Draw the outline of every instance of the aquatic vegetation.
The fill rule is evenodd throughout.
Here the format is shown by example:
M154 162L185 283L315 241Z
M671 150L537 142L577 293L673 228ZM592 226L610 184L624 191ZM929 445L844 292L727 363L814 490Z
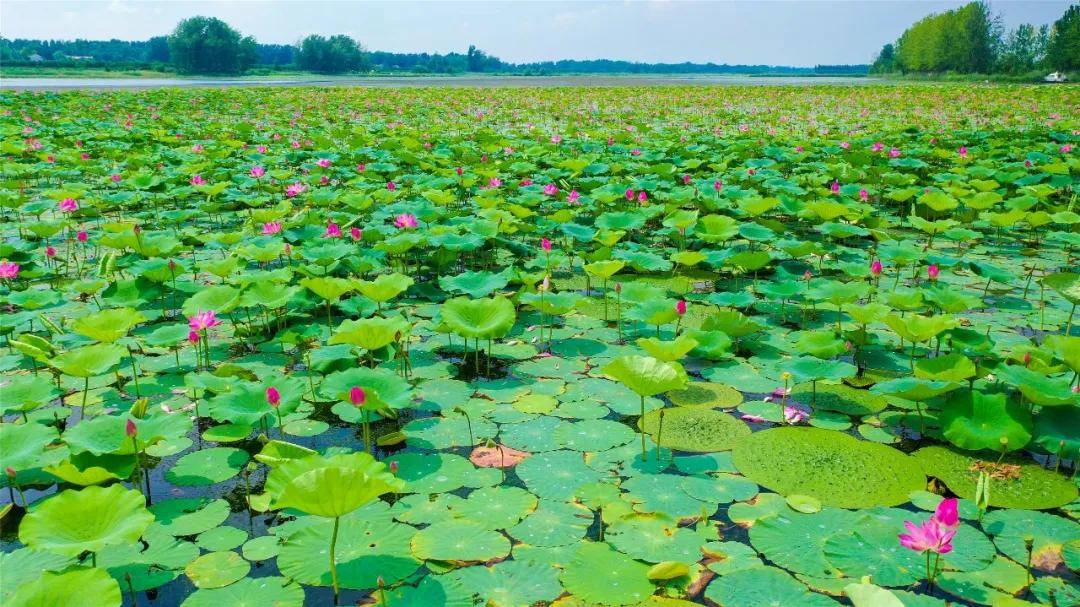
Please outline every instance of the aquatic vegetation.
M1076 91L1065 87L917 86L493 89L199 89L2 95L0 181L0 468L2 536L0 603L127 605L329 604L495 606L896 605L1062 605L1080 595L1077 458L1080 442L1077 229Z

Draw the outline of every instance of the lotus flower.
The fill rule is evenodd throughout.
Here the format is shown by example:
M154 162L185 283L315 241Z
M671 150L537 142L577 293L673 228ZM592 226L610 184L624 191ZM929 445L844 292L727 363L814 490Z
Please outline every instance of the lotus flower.
M958 155L962 158L966 158L968 154L968 150L965 146L961 146L958 150Z
M364 163L360 163L356 166L356 170L361 173L366 171L366 166Z
M685 300L679 300L676 304L675 308L678 315L681 316L686 313L688 304Z
M842 149L846 150L850 148L850 143L847 141L842 141L839 145Z
M355 241L359 241L362 237L362 230L356 227L352 227L350 230L350 237Z
M324 237L331 238L339 238L343 235L341 231L339 226L334 222L330 221L327 225L324 233Z
M61 212L70 213L76 211L79 207L77 201L72 198L65 198L59 202L59 208Z
M884 149L884 145L880 142L875 142L872 146L872 148L871 148L873 152L879 152Z
M324 158L319 159L315 162L319 167L324 168L329 168L332 163L330 159Z
M216 319L216 313L212 310L207 311L199 311L193 316L189 317L189 326L192 331L204 331L222 323Z
M904 525L908 533L898 535L901 545L916 552L930 552L938 554L946 554L952 551L953 547L951 541L956 534L956 530L948 530L932 517L920 526L910 521L905 521Z
M188 335L188 341L192 344L190 345L195 345L199 343L200 337L197 331L191 330Z
M126 422L125 428L125 432L126 436L130 438L134 438L137 434L137 429L136 425L133 420L129 418Z
M282 222L274 221L263 223L262 234L267 235L271 235L280 233L282 229Z
M45 250L45 253L48 258L51 258L56 256L56 249L52 246L47 246Z
M640 204L644 204L648 201L648 196L646 191L643 190L638 193L637 199Z
M263 167L259 166L253 166L250 170L251 177L258 179L264 176L266 171Z
M835 181L831 184L830 189L833 194L838 194L840 191L840 185L837 181L833 180Z
M882 274L883 266L880 260L874 260L870 268L871 273L874 277L878 277Z
M355 406L362 406L366 401L366 394L363 388L358 386L353 386L349 392L349 402Z
M927 273L930 280L937 280L940 273L939 267L935 264L931 264L927 269Z
M861 201L865 202L868 200L869 196L868 190L862 187L859 191L859 197Z
M402 229L414 228L418 226L417 218L412 214L405 213L395 216L395 226Z
M493 189L499 188L503 184L502 180L497 177L492 177L489 181L489 188Z
M388 191L392 191L396 190L396 186L395 182L391 181L387 181L386 188Z
M580 196L576 189L572 189L567 198L568 203L573 204L578 204Z
M88 240L88 233L85 231L79 231L76 237L77 241L81 243L86 243Z
M625 193L625 196L628 201L633 201L636 196L636 192L632 189L627 189Z
M1071 152L1073 148L1071 144L1063 144L1059 149L1061 153L1066 154Z
M285 192L286 196L290 198L298 195L306 190L307 186L299 182L295 182L287 186Z
M889 157L892 158L896 158L901 156L901 152L898 147L897 149L896 147L890 149L889 153Z
M721 190L723 186L722 180L718 179L714 181L713 186L714 190L717 192L721 191Z
M120 183L120 182L122 178L120 174L116 173L110 175L110 180L114 183Z
M932 518L942 526L948 529L955 529L959 526L958 501L956 498L949 498L941 501L937 507Z
M15 263L5 260L0 263L0 279L7 280L14 280L18 275L20 271L20 264Z
M683 184L685 185L689 185L692 181L692 177L688 174L684 174L682 177Z
M549 183L543 187L543 192L545 195L552 196L556 195L558 192L558 187L553 183Z
M276 408L280 405L281 396L279 390L272 386L271 386L266 389L266 401L271 407Z
M543 251L548 252L552 251L552 245L550 239L546 238L541 238L541 247Z
M206 181L198 174L194 174L190 179L190 185L195 186L205 185Z

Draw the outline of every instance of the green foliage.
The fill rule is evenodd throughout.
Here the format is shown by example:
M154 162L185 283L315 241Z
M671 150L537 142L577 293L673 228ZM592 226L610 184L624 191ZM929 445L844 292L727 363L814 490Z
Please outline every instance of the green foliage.
M178 71L185 74L240 74L254 64L256 44L252 37L241 37L239 32L220 19L209 17L196 16L182 20L169 37L169 50L171 58Z

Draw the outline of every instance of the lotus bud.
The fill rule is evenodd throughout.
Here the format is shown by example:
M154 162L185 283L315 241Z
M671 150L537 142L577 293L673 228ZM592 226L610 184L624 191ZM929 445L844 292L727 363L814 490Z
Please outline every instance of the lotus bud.
M51 258L56 256L56 249L52 246L47 246L45 250L45 253L48 258Z
M616 293L621 293L622 287L621 288L621 283L616 283L614 288Z
M541 243L541 247L543 251L548 252L552 251L552 246L551 241L547 238L542 238Z
M675 308L678 315L681 316L685 314L687 310L687 302L684 300L679 300L676 304Z
M85 231L79 231L76 238L78 242L82 243L86 243L88 240L88 233Z
M812 271L808 270L804 272L803 277L804 280L809 281L813 276Z
M399 468L399 464L397 460L394 460L390 462L388 467L391 474L395 474L398 472Z
M648 199L648 196L646 191L643 190L638 193L637 199L638 197L638 202L642 204L646 203Z
M625 196L628 201L633 201L636 195L635 191L632 189L627 189L625 193Z
M541 291L546 291L550 289L550 282L549 278L546 274L540 286Z
M463 172L463 168L459 166L455 170L458 176L462 176Z
M11 467L9 466L5 468L5 472L6 476L10 479L15 479L17 474L15 470Z
M362 236L362 230L356 227L352 227L350 230L350 235L353 240L356 241L360 240Z
M880 260L874 260L871 266L870 271L873 276L877 277L881 275L883 270L883 266Z
M141 234L142 229L140 224L135 224L133 227L133 231L135 235Z
M385 586L385 582L382 576L381 575L377 577L377 585L379 589L381 589Z
M792 376L793 375L789 372L785 371L781 373L781 379L786 382L790 380Z
M492 439L488 438L485 444L486 448L491 449L495 449L497 445L496 444Z
M834 181L831 185L830 188L832 193L836 194L840 192L840 185L838 181Z
M1031 352L1025 352L1023 359L1023 364L1024 362L1025 367L1029 366L1032 360L1032 356Z
M271 386L266 389L266 398L267 402L271 407L276 408L280 405L280 392L275 387Z
M713 188L718 192L721 190L723 185L722 180L718 179L714 181Z
M137 434L137 428L133 420L129 418L126 423L125 430L125 434L130 438L134 438Z
M366 401L366 394L362 387L354 386L349 390L349 401L356 406L362 406Z
M932 264L927 268L927 273L930 280L936 280L941 272L939 268L936 264Z
M149 403L149 398L138 398L133 404L129 411L132 416L138 419L142 419L145 417Z

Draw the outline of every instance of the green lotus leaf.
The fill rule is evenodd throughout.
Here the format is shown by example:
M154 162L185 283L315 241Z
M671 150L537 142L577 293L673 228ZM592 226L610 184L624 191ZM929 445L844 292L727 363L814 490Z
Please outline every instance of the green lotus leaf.
M871 392L879 394L891 395L913 401L922 402L960 388L962 384L956 382L925 379L919 379L915 377L904 377L877 384L871 388Z
M987 534L991 536L998 549L1007 556L1021 563L1028 562L1028 542L1031 541L1031 563L1047 563L1052 567L1061 562L1061 555L1065 544L1080 539L1080 523L1048 513L1018 510L996 510L986 514L982 523Z
M365 391L367 399L364 406L376 409L400 409L408 406L412 398L411 385L393 371L383 368L368 368L360 367L334 373L327 376L320 387L321 394L328 399L349 402L349 392L354 387L361 387Z
M851 601L854 607L905 607L905 604L890 591L875 584L865 583L851 583L844 587L843 592Z
M567 314L576 307L581 300L581 296L575 293L565 292L560 293L525 293L519 297L520 303L531 306L546 315L559 316Z
M272 605L276 607L303 607L305 596L303 587L282 577L259 577L257 578L244 578L223 588L202 588L189 595L182 604L182 607L253 607L263 605Z
M662 446L689 452L711 452L731 449L738 439L750 434L750 428L743 422L728 413L704 407L680 407L650 411L639 420L639 426Z
M30 422L21 424L9 423L0 423L0 463L3 469L11 468L17 472L40 468L48 465L57 459L51 455L46 447L58 439L56 429L42 424ZM65 453L61 450L52 450L60 459L64 458Z
M96 568L70 569L61 573L45 572L38 579L26 583L19 587L5 604L20 607L51 607L65 605L84 605L91 604L97 607L118 607L123 603L119 584L105 570Z
M590 275L603 280L609 279L626 266L625 262L617 260L605 260L591 263L584 265L584 270Z
M1050 407L1041 410L1035 418L1034 433L1034 442L1047 452L1054 454L1061 458L1074 460L1080 457L1080 407Z
M215 589L227 586L242 579L250 570L250 564L237 553L230 551L204 553L185 567L185 574L197 588Z
M353 511L383 494L404 489L404 483L386 470L386 465L363 453L353 453L327 457L316 455L283 462L271 470L266 482L266 492L272 496L272 505L275 509L292 508L314 515L331 518L340 517Z
M835 332L828 330L802 332L795 343L796 350L800 353L823 359L830 359L846 351L847 347L844 340L837 338Z
M1080 303L1080 274L1068 272L1060 272L1048 275L1041 279L1041 282L1058 293L1073 305Z
M147 319L143 314L132 308L115 308L103 310L77 319L70 325L73 331L96 341L112 343L124 336L134 327Z
M621 383L642 397L652 396L668 391L685 389L687 382L686 373L678 363L666 362L652 357L632 356L621 356L616 358L602 368L603 373Z
M487 529L483 526L469 521L446 521L433 524L417 533L412 540L412 552L417 559L461 562L484 561L505 556L510 552L510 541L498 532Z
M783 571L773 567L761 567L736 571L715 579L709 585L705 593L706 598L725 607L759 607L763 605L774 605L788 607L836 607L836 601L819 594L812 593L807 587Z
M1080 395L1073 392L1070 380L1065 378L1052 379L1043 374L1019 365L999 365L995 370L996 374L1002 382L1015 386L1027 400L1042 406L1080 405Z
M857 373L857 369L854 365L841 361L828 361L813 357L800 357L784 364L783 368L793 374L798 381L840 380L853 376Z
M1031 440L1033 423L1031 413L1019 403L1007 398L1005 394L986 394L978 391L954 392L947 401L940 417L943 434L951 442L962 449L977 450L1014 451L1023 447Z
M231 312L239 303L241 291L228 285L217 285L202 289L184 301L182 308L184 315L190 317L201 311L213 311L219 314L225 314Z
M582 542L560 575L560 579L564 588L574 596L586 602L601 605L628 605L640 603L652 595L654 588L648 577L649 566L642 564L623 554L616 551L604 543Z
M813 403L815 411L832 411L850 415L861 416L872 415L880 412L888 406L888 400L882 395L866 390L854 388L843 384L819 384L815 386L811 383L801 383L792 387L788 398L792 401L802 403Z
M104 343L80 347L63 353L52 360L52 365L65 374L82 378L89 378L106 373L121 362L128 353L127 349L115 344Z
M798 494L818 498L823 504L846 508L866 507L876 505L895 505L907 502L910 492L925 488L925 476L918 462L892 447L859 440L837 431L803 427L780 427L754 433L737 440L733 449L733 461L740 472L755 482L784 495Z
M106 546L136 542L154 519L154 515L145 509L145 498L136 491L128 490L118 484L107 487L89 487L79 490L65 490L34 508L19 525L19 541L32 549L53 551L63 555L76 556L85 551L98 552Z
M446 301L440 309L442 319L452 331L466 338L479 339L492 339L503 337L513 327L516 317L514 306L508 299L501 297L482 299L471 299L460 297Z
M494 292L504 289L508 284L510 276L508 271L496 273L480 271L482 272L466 272L453 276L444 276L439 278L439 285L444 291L462 293L473 298L481 298L489 296Z
M956 352L932 358L922 359L916 362L914 372L916 378L936 381L957 382L964 382L976 375L976 368L974 363L968 358L962 354Z
M1077 498L1077 486L1063 475L1043 468L1038 464L1016 456L1006 456L1002 461L1010 466L1018 466L1015 474L990 474L990 505L995 507L1043 510L1062 506ZM998 454L991 452L982 458L941 446L929 446L914 452L912 457L919 461L928 474L941 480L955 494L966 499L974 499L980 468L992 472L996 469Z
M739 339L766 328L736 310L725 309L717 312L706 318L701 327L703 331L721 331L733 339Z
M472 590L485 604L496 605L517 605L524 606L548 603L564 593L559 581L557 570L547 565L533 561L524 561L515 560L501 562L489 567L479 566L460 568L446 575L465 588Z
M345 279L330 277L309 277L301 280L299 284L314 293L321 299L326 302L334 303L338 301L347 293L351 291L355 288L354 282Z
M24 585L39 579L46 572L62 571L74 562L73 558L49 552L32 550L28 548L20 548L7 552L0 553L0 566L4 573L4 582L0 587L0 602L6 605L11 604L11 596Z
M281 415L287 415L295 411L300 404L302 397L309 389L306 381L295 377L266 378L260 382L235 381L229 391L215 396L207 401L206 412L214 419L220 422L229 422L245 426L254 426L268 415L275 426L277 421L273 409L269 404L266 397L266 390L271 387L279 391L280 398L279 411Z
M835 508L826 507L815 513L804 514L785 509L775 515L762 519L751 527L749 539L753 547L772 562L795 573L821 578L836 578L844 574L826 557L825 548L832 537L848 533L862 518L859 513Z
M646 338L639 338L636 343L651 356L665 362L673 362L681 359L699 345L696 339L685 334L678 336L674 341L663 341L654 337Z
M733 341L725 332L718 330L707 331L697 330L692 330L685 333L687 335L697 341L698 345L692 352L695 356L700 356L709 360L721 360L730 356L730 351Z
M198 486L209 485L225 481L237 475L248 460L247 453L239 449L224 447L216 447L201 450L190 453L182 457L166 472L165 477L170 483L179 486Z
M942 332L954 328L959 325L959 321L947 315L923 316L915 314L910 314L903 317L891 314L884 318L885 323L903 339L909 342L921 343L932 339Z
M407 290L414 282L412 278L401 274L382 275L371 281L358 280L353 283L356 290L369 299L378 303L382 303L390 300Z
M1051 335L1046 337L1044 344L1053 351L1055 357L1065 362L1068 367L1075 372L1080 371L1080 337L1060 335Z
M396 342L408 329L408 323L402 318L397 316L389 318L375 317L356 320L346 320L341 323L327 342L329 345L340 344L349 344L370 351L376 350Z
M150 411L144 418L135 418L127 414L117 415L100 415L82 421L73 427L69 427L63 434L63 441L75 452L84 451L99 455L109 454L122 455L134 454L137 445L139 449L145 449L162 441L175 440L185 436L192 427L192 419L181 413L166 413L160 410ZM129 419L134 422L136 429L136 436L134 441L125 434L126 426Z
M709 382L689 382L684 390L669 391L667 395L676 406L703 406L723 408L730 408L736 406L743 401L743 395L737 390L725 384Z

